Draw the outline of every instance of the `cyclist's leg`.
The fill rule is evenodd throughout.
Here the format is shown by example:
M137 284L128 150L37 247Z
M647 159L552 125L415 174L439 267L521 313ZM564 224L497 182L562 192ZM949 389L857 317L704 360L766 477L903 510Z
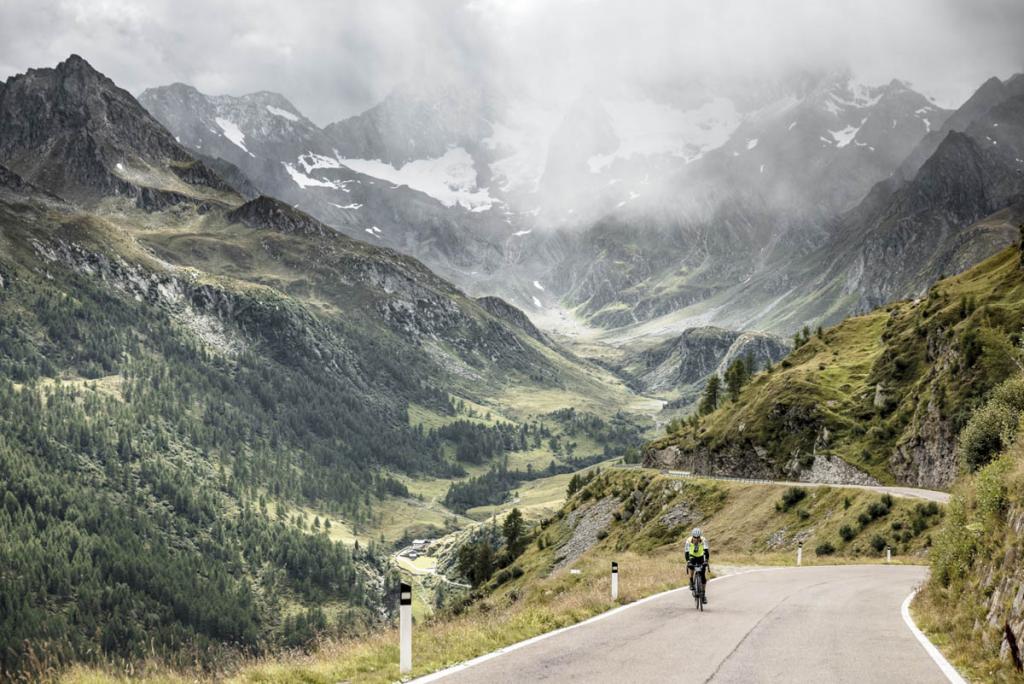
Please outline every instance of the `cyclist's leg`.
M690 591L694 591L694 574L695 570L691 562L687 562L686 568L688 577Z

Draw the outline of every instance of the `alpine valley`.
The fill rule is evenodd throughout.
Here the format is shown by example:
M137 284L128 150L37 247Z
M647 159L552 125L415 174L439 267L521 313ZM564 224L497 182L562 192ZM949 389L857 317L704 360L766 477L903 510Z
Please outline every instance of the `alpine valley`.
M144 664L217 680L263 659L377 631L393 622L398 579L417 577L416 619L512 605L522 576L539 581L602 543L640 554L701 518L668 482L608 469L624 465L823 484L905 485L947 490L1011 451L1024 396L1003 382L1021 373L1024 320L1024 76L988 80L957 110L944 109L902 80L864 85L846 71L794 71L784 78L730 84L589 84L552 102L463 73L403 84L363 113L319 127L281 93L207 94L182 82L129 93L75 54L57 64L9 77L0 89L0 678L46 679L80 663L129 675ZM788 506L754 520L744 491L703 484L692 487L705 509L757 532L755 553L799 542L762 534L764 525L787 525ZM899 548L924 557L943 513L900 503L893 509L914 531ZM686 512L669 527L646 523L665 514L643 494L648 484ZM600 517L609 530L576 549L578 524ZM821 503L810 524L823 542L833 528ZM1000 620L1023 620L1018 600Z

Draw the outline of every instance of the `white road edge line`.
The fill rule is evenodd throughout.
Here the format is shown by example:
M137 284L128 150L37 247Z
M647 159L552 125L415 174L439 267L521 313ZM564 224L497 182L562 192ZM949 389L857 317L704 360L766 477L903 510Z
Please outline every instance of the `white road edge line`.
M687 585L648 596L633 602L609 610L577 623L521 641L475 658L412 680L408 684L427 684L488 661L500 656L520 649L538 642L607 618L634 607L683 590L689 591ZM726 578L747 574L785 569L790 566L755 568L713 578L707 584Z
M942 654L938 649L918 627L914 622L909 610L910 604L917 593L915 589L904 601L901 606L901 614L905 623L925 650L952 684L968 684L955 668Z

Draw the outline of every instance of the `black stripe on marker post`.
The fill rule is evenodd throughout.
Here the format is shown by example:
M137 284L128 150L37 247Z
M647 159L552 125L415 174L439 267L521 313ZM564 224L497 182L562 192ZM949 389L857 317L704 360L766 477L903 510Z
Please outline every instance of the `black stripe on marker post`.
M400 605L405 606L411 606L412 602L412 590L410 584L403 582L400 585Z
M616 561L612 561L612 572L614 573L618 573L618 564Z

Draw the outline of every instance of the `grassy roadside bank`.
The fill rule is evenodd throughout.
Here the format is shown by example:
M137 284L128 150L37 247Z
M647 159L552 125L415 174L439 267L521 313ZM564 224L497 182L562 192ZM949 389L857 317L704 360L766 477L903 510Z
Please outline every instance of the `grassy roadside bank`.
M512 566L517 572L497 576L478 591L480 598L468 604L456 603L417 624L414 645L414 675L422 675L583 620L610 609L682 585L685 579L678 542L694 523L705 527L714 548L712 570L728 565L779 567L795 565L797 542L804 541L804 565L884 562L884 551L876 550L873 540L879 536L898 549L895 562L924 563L930 529L943 513L923 514L922 503L906 499L886 499L871 491L836 488L805 488L698 480L680 480L646 472L605 472L568 500L559 512L533 531L530 547ZM323 642L314 653L276 655L243 663L235 669L210 678L238 682L392 682L398 680L398 637L393 628L356 640ZM80 668L69 672L64 681L79 683L118 681L112 673ZM153 669L147 679L157 682L195 681L196 676ZM617 605L610 600L610 561L620 563L620 599Z
M620 600L613 603L610 598L609 558L589 558L578 564L580 575L565 573L543 580L529 596L510 603L507 597L480 603L472 612L441 620L417 623L414 645L414 676L421 676L530 638L583 621L611 609L682 586L685 580L677 552L665 552L650 556L627 553L614 556L620 564ZM325 642L315 653L286 655L248 662L234 673L209 676L210 681L292 683L364 682L374 684L398 681L398 632L393 628L359 640ZM61 680L75 684L106 684L141 680L158 684L182 684L204 679L203 675L175 673L157 668L132 678L107 670L80 668L68 672ZM750 555L728 553L713 565L769 569L794 566L795 560L791 554ZM812 556L805 561L804 566L884 562L876 559L830 558L827 563ZM893 559L898 563L907 559Z
M950 504L946 523L936 536L931 578L910 607L918 625L955 666L972 680L991 682L1024 682L1024 673L1016 667L1013 649L1020 649L1024 635L1024 567L1020 562L1024 548L1024 445L1019 430L1014 442L983 468L962 479Z

